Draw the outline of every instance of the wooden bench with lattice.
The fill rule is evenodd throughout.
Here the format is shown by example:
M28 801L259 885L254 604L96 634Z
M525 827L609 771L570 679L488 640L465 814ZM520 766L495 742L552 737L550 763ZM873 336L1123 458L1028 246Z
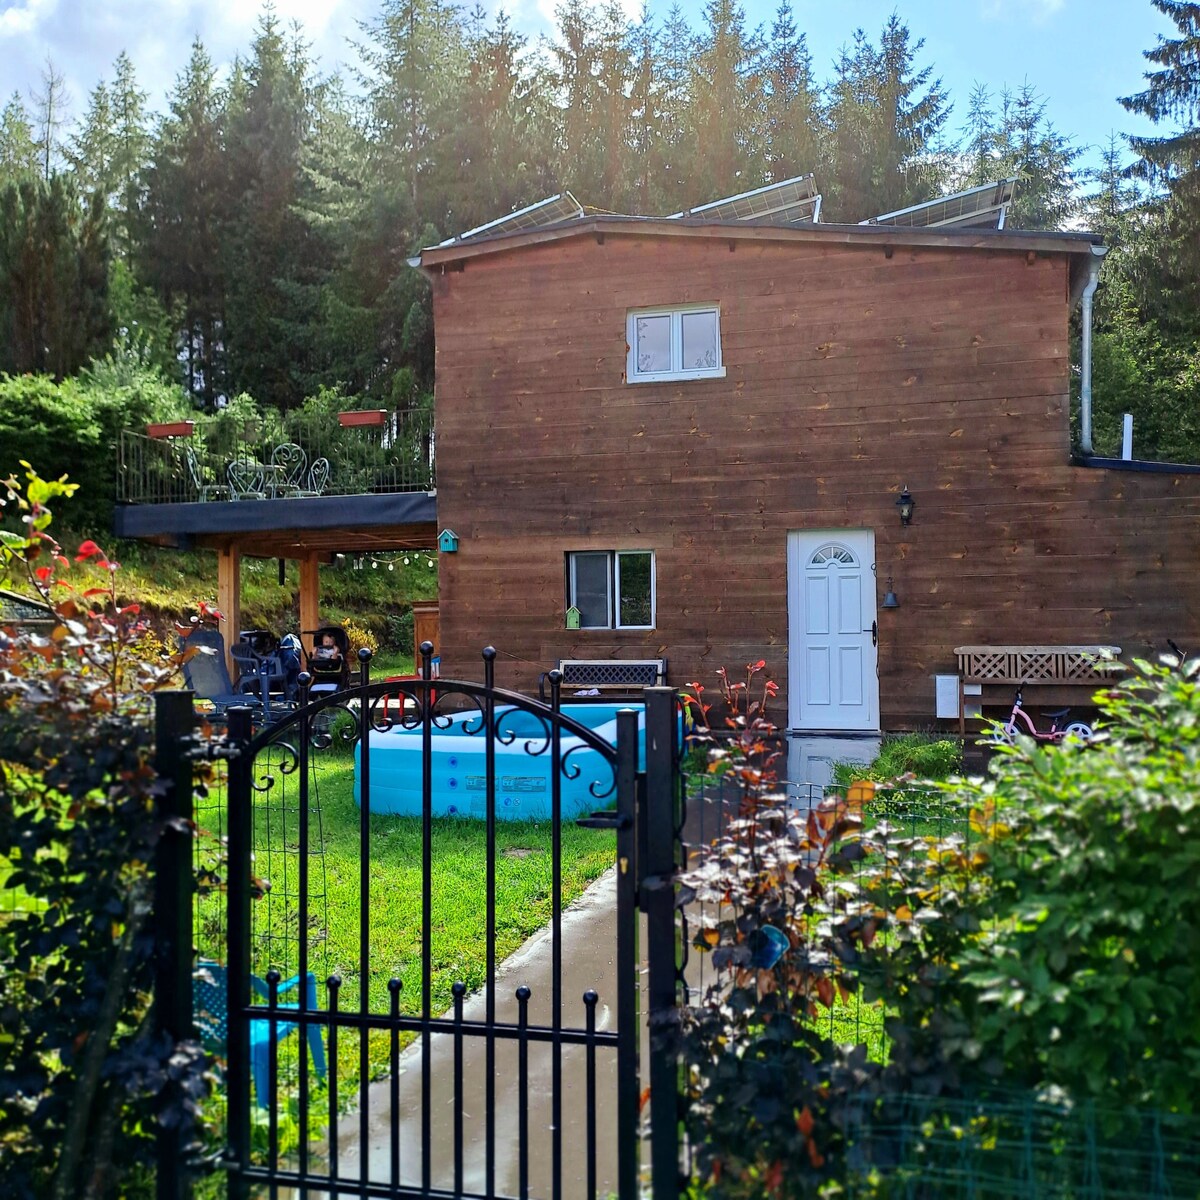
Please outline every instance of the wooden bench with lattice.
M1026 685L1087 686L1093 690L1112 677L1105 664L1116 660L1120 654L1120 647L1108 645L1062 645L1058 646L962 646L955 648L959 671L959 731L965 735L967 685L1003 684L1021 687Z
M649 659L598 659L590 660L568 659L559 660L557 668L562 675L561 694L575 696L591 694L602 696L622 695L635 696L647 687L665 685L667 669L667 658ZM539 695L546 700L548 688L548 678L544 673L539 680Z

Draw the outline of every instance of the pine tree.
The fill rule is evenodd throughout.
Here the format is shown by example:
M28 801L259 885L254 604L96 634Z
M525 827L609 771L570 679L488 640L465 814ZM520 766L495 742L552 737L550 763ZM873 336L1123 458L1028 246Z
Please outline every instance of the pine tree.
M112 196L111 205L114 215L112 230L114 249L127 262L132 261L140 207L143 201L142 176L148 162L151 144L146 107L147 93L138 87L132 62L123 50L114 64L114 76L109 95L112 117Z
M451 170L455 112L464 79L466 38L456 7L442 0L383 0L378 18L362 28L368 39L357 47L364 66L359 76L367 95L377 185L390 190L403 187L415 213L441 227L445 221L449 199L459 185Z
M619 0L607 0L600 15L600 26L597 44L595 86L597 95L595 139L600 153L600 173L594 197L588 199L597 206L612 209L628 207L631 119L629 96L633 83L632 52L632 32Z
M1128 110L1150 118L1155 124L1174 123L1176 131L1155 137L1136 137L1129 140L1140 160L1134 169L1141 178L1166 189L1166 198L1155 215L1161 231L1161 251L1169 277L1163 281L1161 311L1174 324L1195 330L1200 302L1200 62L1200 4L1186 0L1151 0L1153 7L1172 21L1181 36L1171 39L1160 37L1157 45L1143 56L1158 69L1146 73L1147 89L1120 101Z
M996 180L998 172L996 157L996 116L989 90L986 85L975 83L970 94L964 137L963 155L965 170L959 183L963 187L979 186Z
M109 250L102 197L97 194L85 205L70 179L57 173L48 182L37 178L9 184L0 192L0 370L15 374L44 372L59 380L76 372L93 357L109 348L113 334L113 321L108 299Z
M664 167L663 146L664 133L662 103L664 83L656 48L658 31L648 3L644 0L638 21L630 35L630 57L631 83L629 99L629 144L630 164L627 207L633 212L643 215L652 215L659 210Z
M529 58L527 40L513 28L510 18L501 10L490 27L483 9L477 6L469 19L466 74L453 141L453 167L459 183L448 210L446 233L462 232L536 201L554 191L557 183L551 164L553 156L552 117L549 98L552 87L543 64Z
M693 189L689 207L760 186L765 179L765 166L758 131L762 102L762 81L757 69L760 48L757 39L746 30L744 9L732 0L708 0L705 10L705 29L701 34L693 66L691 92Z
M320 247L295 207L300 193L302 148L311 124L307 61L302 43L288 41L271 7L263 11L242 77L234 79L228 108L226 149L233 190L231 214L220 241L225 271L225 322L223 331L230 386L236 392L248 392L261 403L285 409L304 398L298 381L309 376L311 345L303 333L318 317L308 305L312 293L299 290L325 265L319 262Z
M823 123L820 92L813 75L813 65L805 35L797 31L789 0L783 0L776 12L762 66L765 89L764 101L763 146L770 180L778 182L803 174L814 173L820 182L822 162Z
M314 88L312 132L301 148L302 177L295 208L308 227L308 243L315 248L313 270L290 283L291 309L302 316L294 325L293 337L307 339L309 347L303 370L295 376L300 393L310 396L323 387L341 386L353 393L365 393L377 385L379 316L374 304L378 294L367 282L377 272L377 264L352 261L353 246L360 237L370 197L368 174L369 149L355 101L348 96L341 79L335 76ZM303 315L316 313L306 329Z
M138 270L170 312L176 313L185 382L190 393L211 410L226 387L224 344L225 284L222 237L230 217L230 183L224 143L224 95L216 85L216 70L199 38L193 42L190 58L169 98L169 113L161 123L145 176L146 192L140 226Z
M107 207L113 183L112 167L114 148L113 116L108 87L100 79L90 95L86 113L64 150L64 157L73 172L77 186L85 195L100 194Z
M1123 160L1121 143L1114 133L1101 151L1100 166L1090 175L1096 186L1083 200L1082 210L1087 229L1102 235L1110 247L1127 245L1136 237L1135 228L1143 201L1143 191L1131 177L1128 167Z
M573 189L587 201L603 204L598 195L604 168L604 150L598 133L597 116L602 102L598 81L600 46L595 32L596 14L587 0L564 0L555 10L559 38L551 44L553 78L557 95L559 132L557 172L564 185Z
M1003 140L1009 151L1010 173L1018 176L1017 191L1008 222L1013 227L1033 229L1063 229L1078 212L1075 164L1081 152L1048 121L1046 101L1026 82L1011 99L1004 98L1005 124Z
M693 135L692 94L692 65L696 49L696 38L679 3L672 3L659 35L657 56L662 87L659 98L661 173L655 188L661 209L666 212L680 211L703 201L696 194L694 174L696 139Z
M30 117L18 93L14 92L0 114L0 186L32 177L38 173L38 155Z
M915 61L925 42L913 41L909 30L894 13L884 25L878 49L861 30L855 32L853 48L841 52L831 90L831 106L834 207L837 221L854 221L921 202L936 195L947 172L946 164L935 150L951 110L940 80L932 77L931 65L914 71Z

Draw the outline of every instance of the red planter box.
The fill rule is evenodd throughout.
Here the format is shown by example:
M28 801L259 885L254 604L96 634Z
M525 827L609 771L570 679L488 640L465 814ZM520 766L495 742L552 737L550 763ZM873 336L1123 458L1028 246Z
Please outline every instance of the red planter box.
M195 424L192 420L161 423L150 423L146 425L146 434L151 438L186 437L193 435Z
M339 413L339 424L343 427L383 426L387 421L387 410L359 410Z

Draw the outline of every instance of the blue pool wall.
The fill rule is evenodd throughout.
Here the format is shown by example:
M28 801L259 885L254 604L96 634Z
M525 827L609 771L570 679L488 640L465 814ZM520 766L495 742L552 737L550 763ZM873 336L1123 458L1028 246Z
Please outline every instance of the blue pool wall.
M550 748L539 754L526 754L525 744L543 745L548 729L535 714L519 708L497 709L500 735L515 735L510 745L495 740L496 817L503 820L543 820L551 818ZM449 716L449 728L433 730L431 768L432 816L486 818L486 741L482 731L472 736L462 728L480 728L482 718L476 710ZM417 816L423 814L422 730L398 728L370 734L370 813ZM564 820L615 805L614 773L601 754L563 731L561 751L569 768L579 768L575 779L562 775L561 802ZM562 712L615 745L618 712L627 708L637 710L639 769L645 769L645 711L640 703L563 704ZM362 747L355 747L354 797L357 804L362 804L360 781Z

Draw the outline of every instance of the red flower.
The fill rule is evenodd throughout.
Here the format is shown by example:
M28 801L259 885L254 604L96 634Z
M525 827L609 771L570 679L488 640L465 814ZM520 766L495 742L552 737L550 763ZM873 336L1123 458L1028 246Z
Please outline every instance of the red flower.
M87 539L78 548L76 556L76 562L84 561L101 553L99 546L93 540Z
M53 576L53 568L48 566L43 566L36 569L34 573L39 582L45 583Z

